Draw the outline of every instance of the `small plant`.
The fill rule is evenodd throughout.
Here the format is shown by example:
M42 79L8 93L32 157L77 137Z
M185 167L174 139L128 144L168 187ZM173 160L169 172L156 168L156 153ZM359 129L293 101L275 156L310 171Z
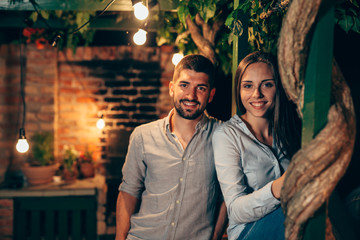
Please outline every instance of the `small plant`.
M30 165L35 165L42 166L51 165L54 161L54 156L53 152L54 148L54 143L53 134L49 132L43 132L41 133L35 133L31 138L32 153L32 157L30 159Z
M93 163L93 152L92 152L88 150L86 150L86 151L80 154L79 159L79 163Z
M66 169L71 172L73 169L74 164L76 163L79 156L79 154L73 146L68 147L70 146L65 145L64 147L63 156L63 164Z

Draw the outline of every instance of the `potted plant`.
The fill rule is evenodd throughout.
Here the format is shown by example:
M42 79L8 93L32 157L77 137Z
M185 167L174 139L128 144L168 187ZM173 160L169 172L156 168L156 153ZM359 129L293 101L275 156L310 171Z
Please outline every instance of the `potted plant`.
M53 134L49 132L39 132L34 134L31 138L31 149L28 161L22 168L22 170L27 179L27 180L30 185L34 185L45 184L51 182L54 175L56 171L59 167L59 164L56 164L54 160L54 152L53 154L54 145Z
M63 157L62 161L63 169L63 177L65 182L67 183L71 183L75 181L78 175L77 164L79 154L73 146L68 147L70 146L65 145L63 151Z
M83 178L87 178L94 177L95 171L94 165L93 156L92 152L87 149L84 153L80 154L79 159L80 176Z

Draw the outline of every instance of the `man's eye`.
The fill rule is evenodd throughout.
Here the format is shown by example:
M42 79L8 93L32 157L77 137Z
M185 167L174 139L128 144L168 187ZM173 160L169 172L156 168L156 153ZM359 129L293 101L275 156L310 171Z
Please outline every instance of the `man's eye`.
M186 84L180 84L180 87L186 87L188 85Z
M202 91L206 91L206 88L204 87L198 87L198 90Z

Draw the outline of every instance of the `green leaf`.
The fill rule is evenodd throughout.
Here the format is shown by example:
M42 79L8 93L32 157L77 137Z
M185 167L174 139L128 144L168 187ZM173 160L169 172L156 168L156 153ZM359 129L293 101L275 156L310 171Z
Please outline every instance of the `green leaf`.
M41 15L44 19L48 20L50 15L49 11L41 10L39 11Z
M38 17L38 13L36 12L35 12L31 13L31 15L29 17L29 18L32 22L36 22Z

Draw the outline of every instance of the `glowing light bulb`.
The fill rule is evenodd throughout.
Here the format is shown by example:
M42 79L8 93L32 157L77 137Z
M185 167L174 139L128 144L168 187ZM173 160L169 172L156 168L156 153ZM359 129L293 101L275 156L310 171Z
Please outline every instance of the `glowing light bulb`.
M145 30L141 29L139 29L138 32L135 33L133 37L133 42L134 40L135 44L139 45L143 45L146 41L146 36L147 32Z
M103 129L105 126L105 120L104 122L103 118L99 118L101 119L98 119L96 123L96 127L99 129Z
M138 3L137 3L133 6L134 8L134 14L137 19L142 20L146 19L148 16L149 12L147 7L145 6L140 2Z
M184 56L182 53L175 53L172 58L172 63L176 66L181 60Z
M26 139L18 139L18 141L16 145L16 149L18 152L23 153L27 152L29 149L29 145Z
M19 137L18 141L16 145L16 150L21 153L24 153L28 151L29 149L29 145L26 139L25 134L25 130L24 128L20 128L19 133Z

